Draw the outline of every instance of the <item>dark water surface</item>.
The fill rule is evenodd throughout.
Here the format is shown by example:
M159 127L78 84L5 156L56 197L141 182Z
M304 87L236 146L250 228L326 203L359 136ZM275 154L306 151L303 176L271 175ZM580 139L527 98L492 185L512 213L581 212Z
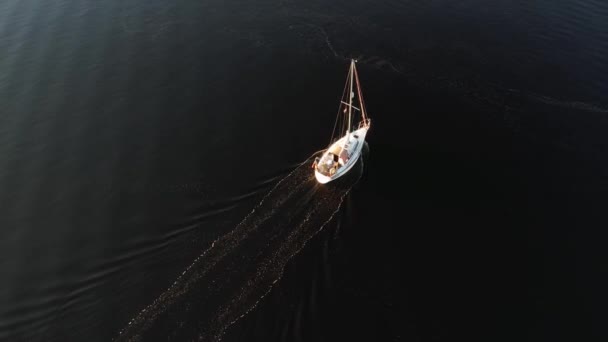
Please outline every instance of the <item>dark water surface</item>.
M121 340L332 341L360 339L386 341L452 341L458 339L485 341L606 341L608 211L608 3L597 0L557 1L280 1L2 0L0 10L0 341L94 341ZM363 89L373 126L368 137L369 153L361 174L339 186L319 187L304 162L327 144L350 57L358 58Z

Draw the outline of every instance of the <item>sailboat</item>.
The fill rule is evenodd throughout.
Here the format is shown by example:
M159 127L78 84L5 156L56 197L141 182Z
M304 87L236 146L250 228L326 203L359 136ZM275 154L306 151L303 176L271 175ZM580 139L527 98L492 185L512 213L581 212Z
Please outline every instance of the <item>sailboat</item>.
M356 163L360 157L371 122L367 115L362 95L360 83L356 67L356 60L351 60L347 79L341 100L329 147L325 151L320 158L316 158L313 167L315 170L315 177L319 183L324 184L339 178L347 173ZM355 123L358 118L359 122ZM333 137L337 137L336 141Z

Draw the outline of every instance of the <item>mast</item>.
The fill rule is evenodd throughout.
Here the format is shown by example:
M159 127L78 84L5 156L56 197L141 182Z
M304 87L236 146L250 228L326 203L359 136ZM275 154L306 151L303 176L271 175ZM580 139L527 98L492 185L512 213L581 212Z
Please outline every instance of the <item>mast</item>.
M351 59L350 78L349 96L348 115L348 119L347 134L350 133L351 126L352 108L352 101L354 96L353 89L354 69L354 63L355 63L353 59Z

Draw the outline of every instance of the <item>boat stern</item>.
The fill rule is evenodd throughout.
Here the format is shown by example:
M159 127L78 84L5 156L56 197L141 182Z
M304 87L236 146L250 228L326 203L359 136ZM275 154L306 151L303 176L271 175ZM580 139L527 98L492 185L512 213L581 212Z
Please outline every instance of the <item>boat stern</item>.
M315 176L317 180L320 184L325 184L331 181L333 179L330 177L322 174L316 170L315 171Z

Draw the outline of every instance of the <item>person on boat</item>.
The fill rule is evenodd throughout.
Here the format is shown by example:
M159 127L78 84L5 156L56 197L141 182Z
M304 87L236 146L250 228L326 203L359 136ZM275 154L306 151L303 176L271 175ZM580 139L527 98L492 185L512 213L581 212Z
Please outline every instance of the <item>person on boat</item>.
M319 157L316 157L312 165L312 167L314 170L317 166L319 161Z
M347 150L345 148L340 154L339 158L339 162L342 166L346 164L347 163L349 159L349 155Z

